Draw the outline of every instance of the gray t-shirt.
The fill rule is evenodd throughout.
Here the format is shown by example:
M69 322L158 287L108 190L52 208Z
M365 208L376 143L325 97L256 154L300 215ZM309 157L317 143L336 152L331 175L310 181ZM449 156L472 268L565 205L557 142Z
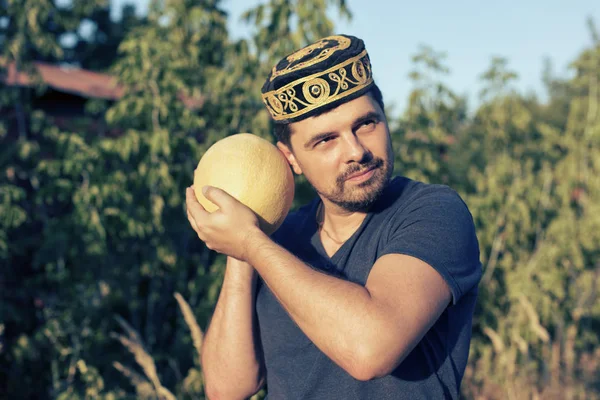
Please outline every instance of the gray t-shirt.
M454 191L446 186L425 184L401 177L393 179L358 229L330 259L327 255L318 236L315 215L320 200L316 198L309 204L290 214L273 237L275 241L312 267L364 286L371 269L378 258L389 253L406 254L421 259L437 270L451 289L453 301L416 347L390 375L365 382L355 379L332 361L312 343L289 316L263 281L259 279L256 304L260 334L265 359L268 400L319 399L335 400L366 399L412 399L457 399L468 356L473 312L477 296L477 286L481 276L479 250L472 217L466 205Z

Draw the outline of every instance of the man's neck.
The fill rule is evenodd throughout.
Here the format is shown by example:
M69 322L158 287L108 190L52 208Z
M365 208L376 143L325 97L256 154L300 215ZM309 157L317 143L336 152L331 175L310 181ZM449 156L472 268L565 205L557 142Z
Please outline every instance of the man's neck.
M341 244L348 240L361 225L368 212L353 212L345 210L338 206L327 201L322 200L317 211L317 222L324 234L331 240L336 243Z

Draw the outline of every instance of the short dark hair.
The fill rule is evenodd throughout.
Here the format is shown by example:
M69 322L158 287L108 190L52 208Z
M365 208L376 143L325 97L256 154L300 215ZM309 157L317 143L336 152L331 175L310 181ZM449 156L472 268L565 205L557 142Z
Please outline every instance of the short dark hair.
M291 149L291 130L289 121L284 123L274 123L273 132L277 140L281 142ZM378 86L374 83L373 85L366 94L371 96L381 108L385 113L383 97L382 93ZM325 113L338 106L338 105L333 107L329 107L325 106L321 112L318 115Z

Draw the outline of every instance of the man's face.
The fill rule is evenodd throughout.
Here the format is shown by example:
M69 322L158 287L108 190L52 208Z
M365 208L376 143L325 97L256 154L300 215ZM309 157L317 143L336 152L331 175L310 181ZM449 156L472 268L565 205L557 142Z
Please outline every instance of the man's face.
M361 211L369 207L379 196L387 184L393 172L393 155L387 122L383 111L370 95L364 95L323 114L305 119L291 124L291 149L281 143L277 143L297 174L303 174L321 196L348 211Z

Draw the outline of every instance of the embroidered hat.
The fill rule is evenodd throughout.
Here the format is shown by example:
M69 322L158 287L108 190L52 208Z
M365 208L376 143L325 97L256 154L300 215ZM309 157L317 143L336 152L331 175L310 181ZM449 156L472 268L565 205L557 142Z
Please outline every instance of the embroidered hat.
M362 39L346 35L336 35L323 38L285 57L273 68L261 90L263 100L275 123L288 123L298 121L320 113L324 107L331 108L361 96L371 88L373 81L370 61Z

